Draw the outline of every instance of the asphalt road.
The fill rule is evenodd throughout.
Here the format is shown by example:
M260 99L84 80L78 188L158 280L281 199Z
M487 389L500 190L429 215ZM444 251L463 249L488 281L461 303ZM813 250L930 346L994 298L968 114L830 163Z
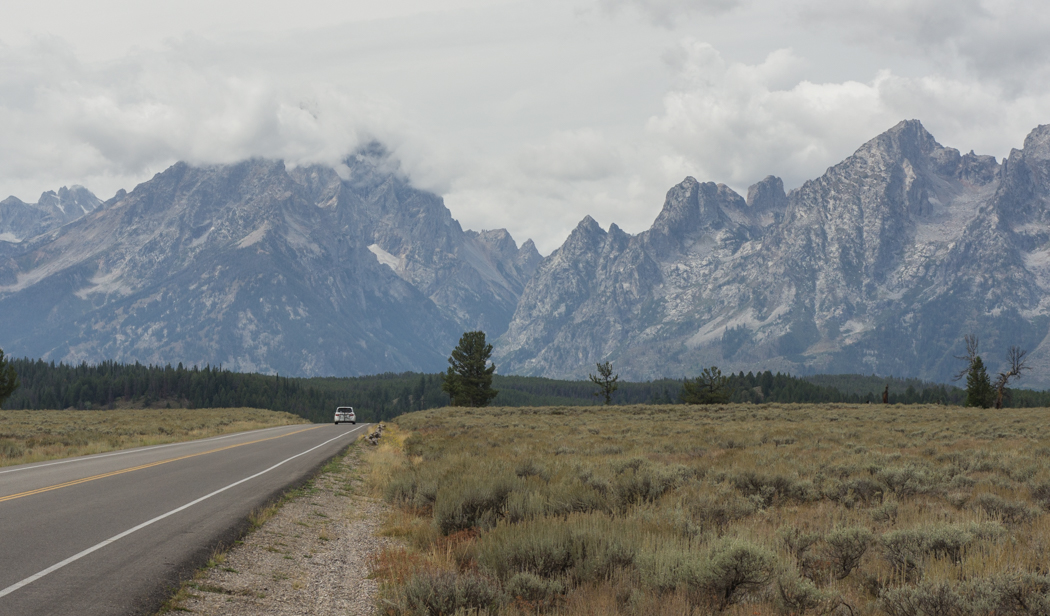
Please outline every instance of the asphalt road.
M209 558L216 546L234 539L244 528L249 514L292 485L296 484L368 429L368 425L307 424L266 429L201 440L0 469L0 616L125 615L151 613L168 597L175 586Z

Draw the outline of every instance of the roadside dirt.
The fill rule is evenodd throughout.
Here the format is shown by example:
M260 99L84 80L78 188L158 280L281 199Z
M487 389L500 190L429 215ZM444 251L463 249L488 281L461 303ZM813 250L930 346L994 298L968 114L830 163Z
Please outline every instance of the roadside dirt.
M332 463L309 485L301 489L281 506L239 545L215 559L214 564L185 586L170 604L170 609L198 614L240 616L273 615L341 615L370 616L376 612L377 583L367 577L369 557L379 552L391 540L376 536L387 509L382 502L363 496L359 467L361 442L340 460Z

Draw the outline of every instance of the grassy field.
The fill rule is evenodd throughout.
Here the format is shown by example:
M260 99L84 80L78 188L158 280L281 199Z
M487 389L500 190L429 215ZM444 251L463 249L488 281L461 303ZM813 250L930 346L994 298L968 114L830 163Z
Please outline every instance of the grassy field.
M4 466L97 453L120 449L182 441L274 426L307 423L303 418L287 413L245 408L233 409L138 409L73 411L32 410L28 411L0 410L0 466Z
M379 611L389 615L471 613L592 615L605 614L812 614L891 615L1050 614L1050 409L987 410L936 406L831 405L733 405L721 407L664 406L441 409L400 416L369 455L372 487L396 507L384 531L403 540L404 547L384 552L372 565L384 596Z

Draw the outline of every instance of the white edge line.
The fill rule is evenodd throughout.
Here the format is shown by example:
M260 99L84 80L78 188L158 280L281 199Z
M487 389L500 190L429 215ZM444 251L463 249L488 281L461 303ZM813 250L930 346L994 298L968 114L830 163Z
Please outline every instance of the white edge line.
M150 525L189 508L219 494L271 471L290 461L313 451L331 442L347 436L368 425L365 424L355 429L323 442L309 449L288 458L264 470L219 489L168 512L160 515L105 540L0 591L1 598L58 570L100 549Z
M5 470L0 470L0 474L22 471L81 461L88 461L108 457L128 454L175 446L212 441L281 428L299 426L308 424L291 424L286 426L278 426L256 430L252 430L196 440L175 442L152 446L136 448L107 453L86 455L53 462L21 467Z

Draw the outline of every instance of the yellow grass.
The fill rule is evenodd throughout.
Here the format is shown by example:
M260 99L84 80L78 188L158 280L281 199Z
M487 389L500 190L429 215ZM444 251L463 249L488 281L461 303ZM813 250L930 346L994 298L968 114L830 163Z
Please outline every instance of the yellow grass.
M1050 544L1050 409L987 410L937 406L827 405L770 405L440 409L404 415L388 430L380 447L368 450L370 485L399 508L388 521L383 534L405 539L405 547L385 554L375 575L381 580L387 614L424 613L420 597L451 593L468 608L479 584L500 598L487 607L501 614L826 613L883 614L910 604L892 593L914 593L913 599L941 582L974 612L1009 585L1029 584L1024 592L1050 607L1050 585L1046 557ZM709 573L722 554L742 546L769 564L758 583L743 586L727 598L717 594ZM841 575L834 533L852 529L870 538L855 567ZM563 541L583 542L574 564L559 569L537 555ZM810 586L814 604L803 609L786 604L779 587L794 583ZM816 537L809 548L794 551L786 537L795 532Z
M308 422L292 414L258 409L238 408L234 409L135 409L79 411L73 410L0 410L0 466L6 466L130 448L190 440L256 429Z

